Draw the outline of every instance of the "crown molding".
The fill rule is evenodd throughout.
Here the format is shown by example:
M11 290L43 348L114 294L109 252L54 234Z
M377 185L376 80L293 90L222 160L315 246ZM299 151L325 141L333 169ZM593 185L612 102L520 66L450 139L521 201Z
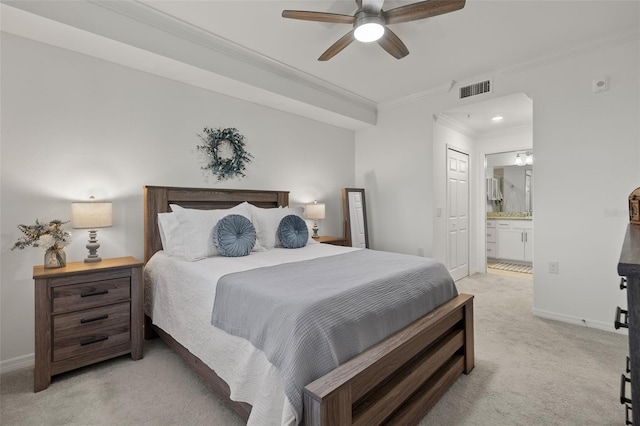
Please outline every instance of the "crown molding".
M451 117L441 113L442 114L434 114L433 116L434 122L442 125L463 135L467 137L472 139L478 136L474 131L457 120Z
M585 43L578 44L549 54L541 56L533 60L511 65L501 68L500 73L504 76L508 76L527 71L587 54L603 49L639 40L640 38L640 29L636 29L629 31L615 34Z
M487 75L492 75L499 74L505 77L530 70L584 55L603 49L627 43L636 41L640 39L640 29L635 29L630 31L618 33L595 40L584 43L577 44L565 49L558 50L554 52L529 61L513 63L503 66L488 74L486 73L475 76L464 78L463 82L472 82L482 79ZM454 84L448 83L444 84L403 97L379 103L378 106L379 110L419 101L432 96L449 92L455 86L464 85L463 83L453 81ZM467 99L478 99L476 97Z
M450 91L452 87L452 85L448 83L425 90L403 97L378 103L378 109L381 110L387 109L419 101L432 96L440 94L444 94Z

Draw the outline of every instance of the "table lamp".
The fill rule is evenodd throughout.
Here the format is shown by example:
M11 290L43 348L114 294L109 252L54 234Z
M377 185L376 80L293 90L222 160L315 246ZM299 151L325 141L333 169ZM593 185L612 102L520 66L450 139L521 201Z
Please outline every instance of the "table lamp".
M89 229L89 239L86 248L90 251L84 262L89 263L103 260L97 255L97 251L100 245L97 241L97 228L112 227L112 202L103 202L89 201L87 202L73 202L71 215L72 227L78 229ZM92 195L91 200L95 200Z
M305 218L314 220L313 233L313 238L318 238L318 220L325 219L325 203L317 203L317 201L313 201L315 203L306 205L305 210Z

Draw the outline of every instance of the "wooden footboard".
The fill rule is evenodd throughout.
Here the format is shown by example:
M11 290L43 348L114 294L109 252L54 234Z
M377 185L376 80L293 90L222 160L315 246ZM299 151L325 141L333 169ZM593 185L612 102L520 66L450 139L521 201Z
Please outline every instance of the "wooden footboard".
M464 294L456 297L382 342L342 365L306 387L304 397L305 422L306 426L331 425L375 425L384 423L408 425L417 424L428 411L464 371L467 375L474 367L473 296Z

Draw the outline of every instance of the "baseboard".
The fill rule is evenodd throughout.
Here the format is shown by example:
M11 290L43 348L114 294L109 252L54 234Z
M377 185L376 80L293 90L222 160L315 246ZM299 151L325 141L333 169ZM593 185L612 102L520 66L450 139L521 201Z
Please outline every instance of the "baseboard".
M2 361L0 361L0 374L8 372L17 370L28 367L33 367L35 362L35 354L33 353Z
M613 322L613 318L611 322L604 322L580 318L537 309L533 309L533 315L539 317L572 324L584 326L625 335L628 334L626 329L615 329Z

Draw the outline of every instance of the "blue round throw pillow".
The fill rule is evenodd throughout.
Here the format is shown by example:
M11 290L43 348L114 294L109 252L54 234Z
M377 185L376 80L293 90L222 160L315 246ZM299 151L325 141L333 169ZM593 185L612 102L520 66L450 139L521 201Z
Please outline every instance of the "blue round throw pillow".
M286 215L281 221L278 227L277 234L280 241L285 248L300 248L306 246L308 239L308 229L306 224L303 219L296 215Z
M256 242L256 232L254 227L250 220L241 215L233 214L224 217L216 224L213 230L213 241L221 256L230 257L248 256Z

